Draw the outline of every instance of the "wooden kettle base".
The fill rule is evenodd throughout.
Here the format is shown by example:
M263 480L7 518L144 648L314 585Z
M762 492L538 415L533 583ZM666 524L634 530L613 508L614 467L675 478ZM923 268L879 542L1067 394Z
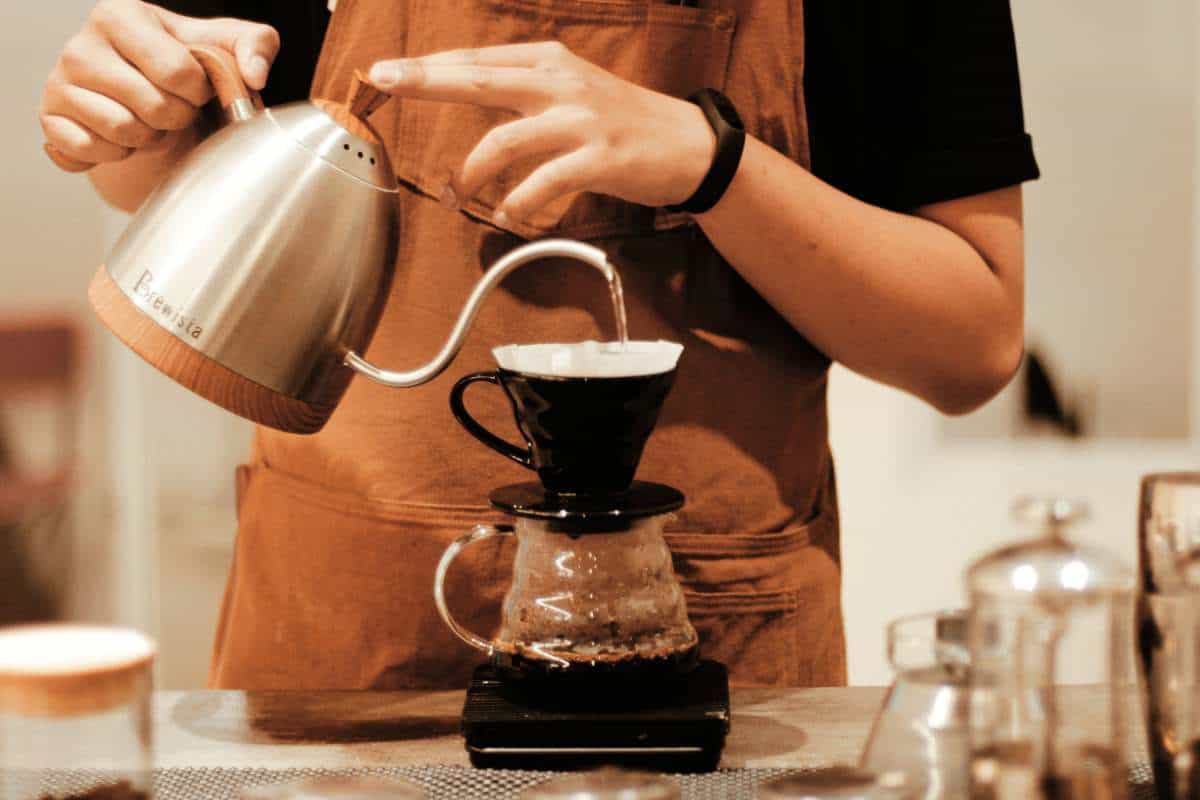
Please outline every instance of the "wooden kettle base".
M101 266L91 282L88 294L91 305L103 324L125 344L147 362L179 384L223 408L252 421L289 433L310 434L319 431L332 413L334 405L308 403L279 393L246 378L203 355L162 328L130 301L111 278L106 267Z

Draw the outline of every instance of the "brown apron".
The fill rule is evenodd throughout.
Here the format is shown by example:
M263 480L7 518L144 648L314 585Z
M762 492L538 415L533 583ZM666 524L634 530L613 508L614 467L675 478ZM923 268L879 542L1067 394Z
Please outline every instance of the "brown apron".
M826 360L735 275L687 217L587 193L509 231L490 225L491 210L519 171L457 213L433 199L483 133L509 115L469 106L407 100L389 103L371 119L386 140L404 188L399 199L402 233L397 280L368 357L385 367L410 369L436 352L481 271L523 239L550 234L590 240L610 254L625 283L632 335L676 340L686 345L676 384L644 456L638 476L675 485L689 498L667 536L705 654L728 663L736 682L769 685L828 685L845 683L836 504L826 425ZM259 430L252 464L240 471L240 529L215 644L211 685L246 689L462 687L481 656L456 640L436 615L432 598L433 568L447 544L472 524L497 519L485 504L492 487L534 477L471 439L453 422L447 394L457 375L494 366L489 348L506 343L613 337L606 287L597 273L577 264L548 262L517 272L489 298L451 372L418 389L391 390L357 379L325 430L309 438ZM503 43L559 39L582 57L636 83L679 97L707 85L722 89L735 101L751 133L806 166L808 150L802 83L803 36L800 0L706 0L704 9L645 0L339 0L312 89L315 97L342 98L354 69L384 58ZM481 633L493 629L512 569L506 542L469 549L455 565L447 590L459 619ZM483 387L467 397L477 418L495 430L515 432L504 397Z

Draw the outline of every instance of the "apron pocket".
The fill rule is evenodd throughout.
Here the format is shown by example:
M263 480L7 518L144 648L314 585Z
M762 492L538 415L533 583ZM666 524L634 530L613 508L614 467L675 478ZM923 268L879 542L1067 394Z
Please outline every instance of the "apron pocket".
M447 10L443 0L436 0L439 10L413 14L404 53L410 56L509 43L559 40L580 57L636 84L680 98L704 87L724 88L735 18L731 12L680 6L666 3L619 0L473 0L461 4L454 26L440 23ZM404 100L384 108L372 120L389 143L398 178L430 197L439 198L451 170L457 170L488 129L516 118L511 112L462 104ZM634 204L608 196L580 192L554 203L529 220L507 226L508 231L529 239L549 234L579 239L611 237L674 227L687 223L687 215ZM490 223L497 204L531 172L535 164L515 165L462 207L468 215Z

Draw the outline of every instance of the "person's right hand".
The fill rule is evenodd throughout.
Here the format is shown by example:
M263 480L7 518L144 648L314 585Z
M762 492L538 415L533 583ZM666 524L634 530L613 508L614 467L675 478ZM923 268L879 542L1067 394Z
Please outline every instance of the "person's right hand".
M122 160L132 153L161 141L166 133L190 128L199 110L213 95L205 71L186 49L189 44L207 44L225 48L235 55L244 81L252 90L262 89L279 48L279 36L271 26L229 18L201 19L182 16L141 0L99 0L81 31L68 41L45 85L39 116L48 145L73 160L89 165Z

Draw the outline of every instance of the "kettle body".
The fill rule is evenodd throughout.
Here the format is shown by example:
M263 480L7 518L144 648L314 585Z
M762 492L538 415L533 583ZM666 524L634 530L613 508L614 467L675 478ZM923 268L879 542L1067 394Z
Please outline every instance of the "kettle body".
M212 399L239 412L265 402L301 430L322 425L346 388L353 373L342 365L346 351L364 351L379 319L390 286L399 236L395 180L384 149L342 127L314 103L302 102L256 113L250 120L229 124L192 151L138 211L92 283L92 304L114 331L162 369L165 351L177 350L152 331L140 341L128 341L129 327L117 319L129 304L162 332L230 372L271 392L254 403L254 387L234 387Z

